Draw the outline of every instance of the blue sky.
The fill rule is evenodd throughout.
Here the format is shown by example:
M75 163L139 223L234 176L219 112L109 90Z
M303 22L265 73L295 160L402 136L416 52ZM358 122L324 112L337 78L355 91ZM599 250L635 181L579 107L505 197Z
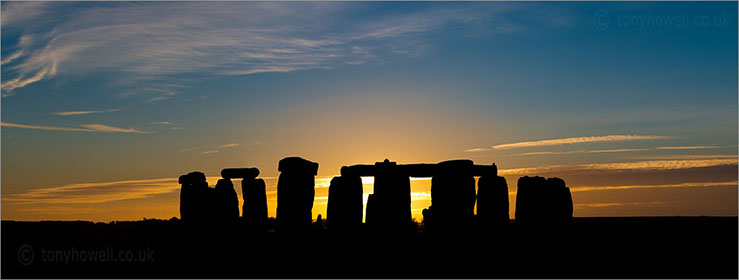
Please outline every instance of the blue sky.
M258 166L264 176L275 176L278 159L297 154L321 163L319 175L334 176L342 165L377 162L385 158L402 162L433 162L456 158L470 158L479 163L497 162L502 169L674 160L672 167L701 160L717 160L716 167L737 154L737 4L733 2L624 3L390 2L255 3L251 2L2 2L2 191L4 196L71 184L125 180L169 178L197 169L215 175L224 166ZM591 141L510 149L491 148L505 143L613 135L660 136L650 139ZM3 202L3 219L9 202Z

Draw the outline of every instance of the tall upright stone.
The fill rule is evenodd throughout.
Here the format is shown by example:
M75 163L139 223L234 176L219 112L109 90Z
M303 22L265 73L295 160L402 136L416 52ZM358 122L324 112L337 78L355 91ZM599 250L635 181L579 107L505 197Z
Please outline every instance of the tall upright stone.
M180 176L178 181L181 185L180 196L180 203L179 208L180 214L180 218L183 222L193 219L194 211L193 207L195 207L194 204L194 187L188 174Z
M454 160L442 162L437 165L436 172L432 178L431 191L431 201L433 212L433 218L434 230L439 231L455 231L465 228L473 223L475 202L476 198L475 183L474 177L471 171L474 164L469 160Z
M278 229L284 232L309 230L312 222L312 210L315 193L315 175L317 175L318 163L313 162L297 157L289 157L280 160L278 168L281 173L278 180L277 193L277 218Z
M410 230L412 225L411 212L411 198L410 179L409 175L397 166L397 164L386 159L384 162L375 163L376 173L374 177L374 187L372 207L372 213L369 213L370 209L368 205L368 217L372 215L372 219L367 221L368 225L379 231L392 232L401 232Z
M547 179L547 184L552 196L557 198L551 201L552 205L550 206L553 212L552 217L553 221L560 223L567 223L571 221L573 217L573 203L571 193L564 180L560 178L555 177Z
M484 228L494 228L507 225L510 221L509 212L509 196L506 178L492 174L482 176L478 179L477 202L477 215L478 223Z
M548 225L567 224L572 218L573 212L572 200L569 188L566 187L564 180L557 178L544 179L543 177L530 177L526 176L519 179L518 185L515 218L517 224L544 225Z
M181 219L186 223L195 223L200 222L203 218L205 209L204 194L208 189L206 178L204 173L197 171L195 171L179 177L179 183L181 184L180 201L180 211Z
M219 179L215 187L215 201L214 205L216 214L216 220L223 225L232 225L236 223L239 217L238 198L237 194L234 189L233 182L229 179Z
M541 189L545 187L546 183L546 179L542 177L536 176L533 177L525 176L519 178L517 188L515 215L515 220L517 224L534 223L539 223L544 219L542 211L544 210L545 198Z
M263 179L258 179L246 178L242 180L242 193L244 202L243 209L243 214L247 227L253 230L262 231L266 229L266 222L268 218L268 207L266 193L266 186Z
M363 189L361 177L357 176L337 176L332 179L330 183L327 210L327 224L329 231L336 232L352 231L356 230L361 226L363 217L363 203L362 199L363 193Z
M375 223L374 213L378 211L374 209L376 208L375 195L373 194L369 194L368 196L365 213L365 224L371 225Z

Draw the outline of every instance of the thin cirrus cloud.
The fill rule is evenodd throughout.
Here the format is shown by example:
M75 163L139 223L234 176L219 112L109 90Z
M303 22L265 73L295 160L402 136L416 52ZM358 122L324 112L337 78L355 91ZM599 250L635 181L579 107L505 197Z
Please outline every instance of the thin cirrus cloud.
M641 189L650 189L673 188L700 188L723 187L737 187L739 181L725 181L723 182L688 182L672 184L653 184L631 185L594 186L569 186L570 192L606 191L622 190ZM509 192L509 195L514 197L517 193L516 189Z
M708 149L721 148L724 146L667 146L665 147L657 147L654 149L663 150L682 150L701 149Z
M14 95L14 91L39 81L70 73L89 73L100 70L118 71L120 79L132 87L125 95L145 94L147 103L172 98L177 89L184 86L182 74L205 73L212 75L248 75L271 72L287 72L311 69L331 69L343 64L360 64L401 53L417 52L426 40L418 35L452 24L480 24L509 25L504 14L530 6L522 5L440 5L399 14L392 13L379 15L370 21L355 20L353 14L372 4L326 3L303 3L288 5L282 3L236 2L203 3L193 2L137 2L120 2L103 5L88 4L81 10L78 4L9 2L2 5L4 29L22 34L23 38L33 38L6 48L11 52L3 63L2 75L6 78L2 85L3 97ZM345 22L338 30L336 22Z
M547 151L531 152L516 154L514 155L560 155L569 154L592 153L615 153L624 152L643 151L650 150L650 148L626 148L624 149L615 149L593 150L587 150L565 151Z
M75 204L102 203L121 200L147 198L156 195L174 192L180 188L177 178L167 178L165 179L133 180L97 183L88 183L70 184L56 187L40 188L30 190L24 193L5 195L2 199L3 202L7 202L15 204L33 204L37 203L52 204Z
M224 149L237 148L235 147L243 146L239 143L228 143L226 144L217 145L213 145L185 148L178 151L181 153L194 153L200 155L204 155L218 153ZM261 144L260 142L252 142L242 147L249 147Z
M735 181L728 181L724 182L690 182L674 184L630 185L606 186L573 186L569 188L573 192L593 191L614 190L637 189L671 188L684 188L707 187L734 187L738 186L739 182Z
M2 198L3 203L21 204L25 205L32 204L45 204L49 205L60 204L89 204L104 203L123 200L136 199L143 199L150 198L157 195L161 195L176 192L181 188L177 178L162 178L158 179L129 180L106 182L69 184L60 186L31 189L21 193L11 194L4 194ZM267 185L272 186L276 181L277 177L259 177L271 183ZM219 181L220 177L211 176L206 178L207 181L213 183ZM324 187L328 188L329 178L320 184L317 183L317 187ZM75 207L68 210L73 211Z
M634 159L649 160L661 160L684 159L737 159L739 156L736 154L730 155L722 154L720 155L665 155L645 156L641 156L633 157Z
M492 151L492 149L488 148L474 148L470 149L464 150L464 152L475 153L475 152L479 152Z
M499 174L504 175L527 175L539 173L586 172L611 172L649 170L676 170L694 168L709 167L731 165L737 165L737 158L716 158L712 159L698 159L676 160L657 160L630 162L590 164L576 165L559 165L529 168L507 169L499 170Z
M66 127L46 126L28 125L2 122L1 125L3 127L10 127L28 129L40 130L61 131L84 132L91 132L114 133L137 133L141 134L148 133L147 131L143 131L131 128L121 128L100 124L87 124L79 125L82 127Z
M541 140L510 143L506 144L495 145L491 147L492 149L499 150L511 149L516 148L533 147L548 146L563 145L584 143L607 142L615 142L639 140L646 140L667 139L672 137L666 136L638 135L609 135L605 136L576 137Z
M54 115L61 116L71 116L80 115L95 114L100 113L115 112L121 110L116 108L116 109L103 110L91 111L75 111L57 112L53 113Z
M639 151L662 150L687 150L708 149L712 149L721 148L724 146L663 146L665 147L641 148L633 148L613 149L591 150L560 151L547 151L531 152L516 154L514 155L521 155L525 156L532 155L560 155L571 154L594 153L609 153L632 152Z
M66 206L52 206L48 207L39 207L25 208L19 209L19 211L27 213L39 214L59 216L71 215L86 214L95 214L108 212L109 210L97 208L82 207Z
M596 203L577 203L573 204L573 208L592 208L613 207L626 206L649 205L656 205L665 204L665 202L659 201L652 201L648 202L618 202Z

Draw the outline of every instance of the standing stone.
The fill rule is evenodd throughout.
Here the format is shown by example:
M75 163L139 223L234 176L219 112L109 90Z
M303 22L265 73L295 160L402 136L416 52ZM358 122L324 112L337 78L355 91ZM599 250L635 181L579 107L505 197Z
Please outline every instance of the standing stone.
M377 170L374 179L374 187L372 213L367 212L368 218L371 214L373 219L367 221L368 225L372 226L376 230L387 232L402 232L407 231L411 228L412 222L411 216L410 177L399 168L395 162L390 162L387 159L383 162L379 162L375 164Z
M315 175L317 175L318 163L313 162L297 157L290 157L280 160L278 169L281 173L278 180L277 193L277 218L278 229L282 231L296 231L309 230L312 222L312 210L315 193Z
M543 218L543 214L545 199L541 190L546 184L546 179L538 176L532 177L525 176L518 179L515 215L515 220L517 224L534 223L540 223Z
M193 218L194 196L194 192L192 183L188 175L181 175L179 178L179 183L181 184L180 197L180 204L179 208L180 212L180 219L184 222L189 221Z
M440 231L457 231L472 224L474 219L474 210L476 197L475 184L475 180L471 170L473 162L469 160L454 160L452 161L447 161L437 164L437 170L432 178L431 193L431 203L433 207L433 222L435 230Z
M560 178L555 177L553 178L547 178L547 184L551 193L551 197L556 198L551 201L550 209L552 209L552 220L558 223L567 223L571 221L573 216L573 204L571 194L569 189L566 185L564 180Z
M362 225L363 211L363 203L362 199L363 193L363 189L361 177L357 176L337 176L332 179L329 188L329 195L327 209L327 225L329 230L334 231L350 231L358 229Z
M478 179L477 202L477 214L478 222L485 228L494 228L507 225L510 219L509 214L509 197L507 183L504 177L492 175L483 175Z
M222 225L231 225L237 222L239 216L238 201L238 196L234 189L232 181L229 179L219 179L215 187L215 205L214 205L218 223Z
M243 209L243 216L248 228L259 231L264 231L266 228L266 223L268 216L268 207L266 193L266 186L263 179L252 179L246 178L242 180L242 193L244 202Z
M210 215L208 207L211 204L208 200L210 196L208 185L206 179L205 174L201 172L196 171L180 176L179 181L182 184L180 196L180 213L183 223L191 224L201 224L207 221L206 217Z
M571 195L563 180L559 178L553 178L545 179L541 177L530 177L526 176L519 179L518 184L515 219L518 224L535 224L539 225L546 224L552 225L557 224L565 224L571 220L573 212Z
M374 218L374 213L376 212L375 207L376 202L375 201L374 194L370 194L369 193L366 207L365 222L366 224L370 225L375 223Z

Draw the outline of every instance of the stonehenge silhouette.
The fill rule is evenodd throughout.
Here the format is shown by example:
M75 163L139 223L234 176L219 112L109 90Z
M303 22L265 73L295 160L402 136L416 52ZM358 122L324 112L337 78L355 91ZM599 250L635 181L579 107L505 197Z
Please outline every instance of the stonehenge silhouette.
M465 231L460 225L476 224L486 229L500 229L510 223L509 212L509 194L506 178L497 175L497 165L477 165L466 159L445 161L434 164L397 164L386 159L371 165L342 166L340 175L330 181L326 218L326 224L329 232L350 234L362 229L363 217L368 228L376 232L399 233L410 231L415 224L411 218L411 198L410 177L431 177L431 205L422 211L424 231L440 234ZM241 220L252 231L265 231L268 218L266 188L264 180L257 178L260 171L256 168L225 168L214 189L209 187L204 173L196 171L180 176L180 217L188 227L224 226L236 224ZM288 157L279 161L278 167L279 175L277 187L276 229L281 232L304 233L311 229L316 177L319 164L299 157ZM573 205L571 193L562 178L519 177L515 209L515 223L526 225L565 225L571 222L573 215ZM368 195L366 211L363 214L363 187L361 177L374 176L374 192ZM239 220L238 198L231 179L242 179L243 209ZM475 189L475 176L479 178Z

